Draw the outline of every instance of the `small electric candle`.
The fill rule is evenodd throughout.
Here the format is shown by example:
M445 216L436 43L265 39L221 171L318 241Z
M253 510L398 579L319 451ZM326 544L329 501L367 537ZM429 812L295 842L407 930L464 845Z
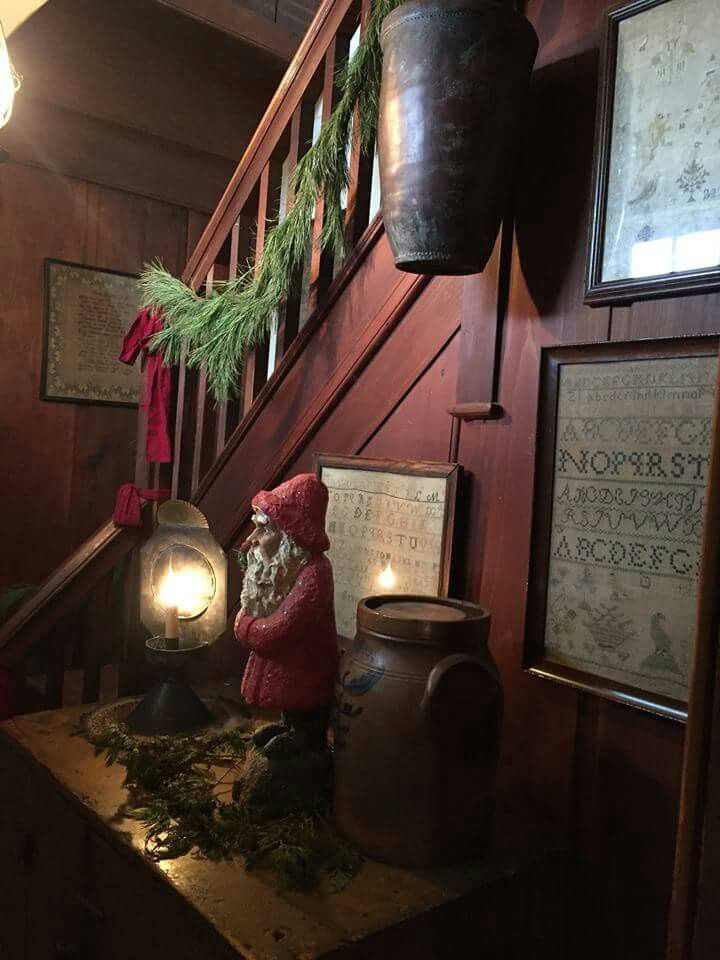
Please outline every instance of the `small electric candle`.
M390 591L394 589L397 582L397 578L392 568L390 561L388 560L387 564L378 577L378 584L381 589Z
M170 640L179 641L179 618L177 606L168 606L165 611L165 623L164 634L166 639Z

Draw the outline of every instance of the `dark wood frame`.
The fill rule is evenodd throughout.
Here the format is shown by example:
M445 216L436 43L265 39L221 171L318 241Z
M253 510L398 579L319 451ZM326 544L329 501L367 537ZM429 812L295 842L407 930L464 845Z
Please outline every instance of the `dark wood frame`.
M666 960L687 960L717 955L716 947L720 933L720 917L716 908L718 881L720 874L720 838L716 827L720 813L720 653L717 642L720 625L720 536L720 363L719 362L714 411L713 436L700 573L693 670L690 686L690 695L677 834L672 897L668 923Z
M591 363L633 360L675 358L694 356L717 356L720 345L720 338L716 334L690 337L632 341L612 341L543 348L541 359L540 396L538 410L531 556L528 586L524 667L533 675L558 682L648 712L681 722L687 721L688 708L686 703L553 662L544 656L544 644L551 528L557 409L561 366L570 363Z
M43 262L43 335L41 365L40 397L42 401L91 405L96 405L137 409L140 403L56 396L47 394L47 375L48 343L50 328L49 322L50 302L50 274L52 266L57 265L138 280L140 275L52 258L46 258ZM118 344L118 353L122 345Z
M318 478L322 480L322 467L366 470L373 472L389 472L405 475L428 477L440 477L446 479L446 508L443 523L438 596L447 596L449 589L453 548L458 485L462 470L461 464L436 461L414 461L366 458L351 456L337 456L318 454L314 455L314 469Z
M590 221L585 303L593 306L632 302L645 299L707 292L720 289L720 266L648 277L602 281L602 270L612 133L616 67L618 26L620 22L672 0L625 0L604 12L604 25L598 86L593 183L593 197Z

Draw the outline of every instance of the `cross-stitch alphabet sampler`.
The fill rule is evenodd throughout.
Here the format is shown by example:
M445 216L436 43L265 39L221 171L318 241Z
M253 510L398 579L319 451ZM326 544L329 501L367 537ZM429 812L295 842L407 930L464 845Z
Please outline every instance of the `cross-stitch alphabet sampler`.
M549 348L543 350L539 415L532 559L528 596L526 664L533 672L681 720L686 717L688 684L692 664L698 577L711 440L718 343L717 337L694 338Z
M355 635L357 602L367 596L388 593L434 596L447 595L449 578L457 483L460 468L455 464L432 462L380 460L356 457L317 456L316 464L317 473L330 491L326 527L331 545L329 553L335 582L335 609L338 635L350 639Z

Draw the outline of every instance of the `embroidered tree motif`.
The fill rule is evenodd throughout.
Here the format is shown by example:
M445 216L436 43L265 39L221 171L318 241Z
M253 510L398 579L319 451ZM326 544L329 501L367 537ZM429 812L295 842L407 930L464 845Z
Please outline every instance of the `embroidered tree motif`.
M561 590L550 602L549 617L549 624L552 632L557 641L574 632L577 614L576 610L571 607L565 590ZM572 640L568 644L569 647L573 647Z
M681 191L687 195L687 202L691 203L695 202L695 193L701 189L707 180L709 174L703 163L696 156L684 169L681 175L676 181Z

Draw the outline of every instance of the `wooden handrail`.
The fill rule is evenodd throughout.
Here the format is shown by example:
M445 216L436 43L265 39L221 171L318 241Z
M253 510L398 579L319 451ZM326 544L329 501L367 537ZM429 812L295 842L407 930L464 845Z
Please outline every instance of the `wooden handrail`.
M55 623L74 608L95 585L100 582L119 561L136 547L147 535L147 527L129 528L117 527L110 519L61 564L31 597L0 627L0 667L14 666L34 642L47 634ZM150 517L150 511L146 511L146 517Z
M353 5L353 0L324 0L300 45L243 156L229 184L189 260L182 279L196 290L201 285L242 211L287 126L291 121L293 113L300 103L307 87L324 58L328 49Z

